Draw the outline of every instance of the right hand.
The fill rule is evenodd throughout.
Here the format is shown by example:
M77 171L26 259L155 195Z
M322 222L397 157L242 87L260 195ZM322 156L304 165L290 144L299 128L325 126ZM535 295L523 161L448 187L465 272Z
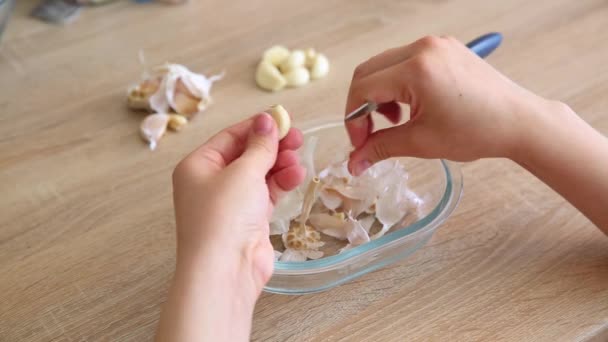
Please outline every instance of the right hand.
M528 127L526 118L538 108L547 106L550 102L520 87L497 71L454 38L428 36L408 45L386 51L356 67L350 88L346 108L347 114L367 101L373 101L380 104L378 111L396 125L401 120L401 109L397 102L410 104L410 120L398 126L373 132L373 122L371 116L350 121L346 125L352 144L355 148L350 157L349 168L353 174L358 175L374 163L394 156L410 156L424 158L443 158L459 161L468 161L486 157L512 157L517 150Z

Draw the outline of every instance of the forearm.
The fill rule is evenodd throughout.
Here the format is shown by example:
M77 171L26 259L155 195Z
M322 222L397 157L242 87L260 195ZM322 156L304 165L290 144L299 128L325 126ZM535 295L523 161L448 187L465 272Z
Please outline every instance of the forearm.
M608 140L579 117L569 108L561 103L549 103L526 123L529 128L529 132L522 141L521 148L513 159L556 191L577 208L604 232L608 235Z
M173 281L169 292L167 301L163 308L156 338L157 342L164 341L178 342L189 341L249 341L253 311L257 295L253 289L249 270L245 270L248 266L243 264L238 256L231 256L229 252L222 256L220 251L209 253L205 256L178 255L178 261Z

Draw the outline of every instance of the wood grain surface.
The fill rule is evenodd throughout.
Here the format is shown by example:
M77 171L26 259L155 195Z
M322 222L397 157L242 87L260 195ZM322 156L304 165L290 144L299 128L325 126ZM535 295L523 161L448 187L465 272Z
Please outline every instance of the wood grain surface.
M0 341L146 341L152 338L174 265L174 229L170 176L175 163L214 132L275 102L290 108L297 124L318 117L341 117L352 69L369 56L428 34L449 34L466 41L491 30L505 33L504 45L487 60L514 80L544 96L565 101L602 133L608 134L608 2L601 0L513 0L497 1L467 0L191 1L185 6L139 5L126 1L84 10L77 22L57 28L26 17L37 1L20 0L0 46L0 325ZM465 191L460 205L427 246L405 260L324 293L300 297L263 294L256 307L252 340L264 341L608 341L608 239L558 195L509 160L484 160L463 165ZM213 89L215 104L178 134L168 134L154 153L138 138L139 115L125 108L125 89L141 75L137 55L142 48L151 64L173 61L207 74L227 70L226 78ZM333 67L329 76L302 89L270 94L256 89L253 79L254 66L263 49L275 43L296 47L314 46L328 55Z

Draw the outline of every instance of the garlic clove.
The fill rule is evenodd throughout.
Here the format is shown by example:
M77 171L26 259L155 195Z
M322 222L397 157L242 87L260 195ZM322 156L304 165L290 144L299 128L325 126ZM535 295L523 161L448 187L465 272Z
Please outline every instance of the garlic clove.
M317 53L311 66L310 75L312 79L317 79L325 77L329 72L329 62L326 56L320 53Z
M182 129L188 122L187 118L181 115L177 114L169 114L169 118L168 127L174 131L178 131Z
M262 60L268 61L272 64L277 67L289 57L290 51L286 47L279 45L275 45L265 51L263 54Z
M277 91L283 89L287 83L285 78L280 72L273 64L266 60L262 60L258 65L256 72L255 79L258 86L263 89L271 91Z
M317 53L314 48L308 48L304 50L305 56L305 66L310 69L313 66Z
M178 79L176 83L175 91L173 99L174 105L172 106L176 113L189 116L196 114L199 110L199 104L201 101L201 99L192 94L182 81L181 79Z
M293 69L303 67L305 66L306 56L303 50L293 50L289 56L280 64L279 68L282 73L286 73Z
M291 69L284 74L285 79L288 87L299 87L309 83L310 79L310 74L307 68L301 67L298 67Z
M270 107L269 113L272 117L276 123L278 128L278 133L279 139L283 139L288 133L291 126L291 121L290 117L288 113L283 106L277 104Z
M139 84L129 89L128 92L127 103L129 108L135 110L144 110L151 111L150 103L149 98L156 92L160 85L160 78L154 78L152 79L147 79L143 81Z
M169 122L169 115L162 113L155 113L147 116L142 122L140 126L140 133L142 138L148 143L151 150L155 149L159 141L165 133L167 126Z

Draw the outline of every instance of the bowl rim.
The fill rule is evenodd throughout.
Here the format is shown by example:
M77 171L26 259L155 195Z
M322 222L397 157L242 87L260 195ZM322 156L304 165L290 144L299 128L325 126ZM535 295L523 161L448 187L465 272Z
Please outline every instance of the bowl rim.
M463 179L461 170L458 164L447 160L439 159L445 173L446 183L444 192L440 200L430 213L421 219L407 226L389 233L379 238L348 250L342 253L315 260L300 262L288 262L274 261L274 275L293 275L316 274L339 269L358 260L369 257L385 249L404 242L416 236L435 229L445 221L457 206L461 197L463 188ZM322 129L345 125L342 120L323 120L308 124L302 131L304 135Z

